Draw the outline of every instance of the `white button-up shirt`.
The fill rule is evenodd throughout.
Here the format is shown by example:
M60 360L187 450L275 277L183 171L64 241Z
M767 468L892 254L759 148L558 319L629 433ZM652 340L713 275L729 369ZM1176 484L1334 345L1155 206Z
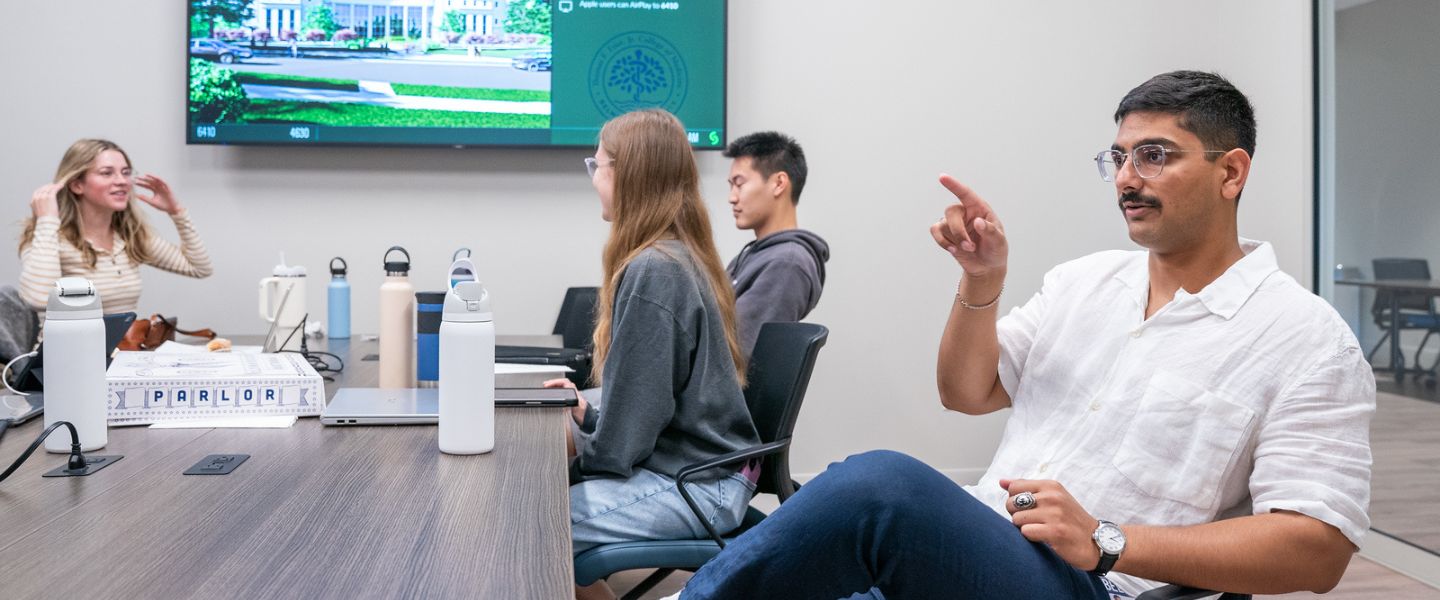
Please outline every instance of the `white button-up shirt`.
M1279 270L1270 244L1241 240L1246 256L1195 295L1178 289L1172 301L1146 320L1149 285L1147 252L1105 251L1057 266L1045 276L1041 292L999 321L1000 379L1014 406L992 465L981 480L966 490L1004 516L1007 496L999 479L1056 479L1095 517L1123 524L1182 526L1277 510L1296 511L1337 527L1356 546L1369 527L1370 467L1369 431L1376 390L1373 374L1352 332L1331 307ZM1159 585L1113 572L1108 578L1132 595Z

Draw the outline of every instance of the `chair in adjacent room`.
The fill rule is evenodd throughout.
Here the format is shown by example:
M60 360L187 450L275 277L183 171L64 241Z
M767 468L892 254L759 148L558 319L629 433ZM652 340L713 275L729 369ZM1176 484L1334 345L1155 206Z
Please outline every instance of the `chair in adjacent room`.
M685 481L720 467L736 468L751 460L762 459L756 493L774 493L783 504L800 487L791 478L788 455L792 432L820 349L827 341L828 330L820 325L805 323L766 323L761 327L747 373L746 401L761 441L760 445L730 453L682 469L677 475L677 487L695 513L701 515L684 486ZM704 517L699 518L712 536L708 539L622 542L594 547L574 558L576 583L585 587L620 571L639 569L657 570L624 596L628 600L639 598L676 570L695 571L721 551L725 544L765 519L765 514L751 507L737 530L724 533L715 531Z
M1433 296L1422 293L1378 289L1371 310L1375 325L1382 330L1382 337L1367 355L1367 360L1373 363L1373 356L1389 340L1391 323L1393 319L1399 331L1414 330L1426 331L1415 354L1414 371L1434 374L1437 365L1433 363L1428 371L1421 369L1421 355L1431 336L1440 333L1440 315L1435 310ZM1416 258L1379 258L1372 261L1375 278L1379 280L1431 280L1431 275L1427 260ZM1398 307L1398 315L1392 315L1392 299ZM1403 351L1398 357L1403 366L1404 358Z

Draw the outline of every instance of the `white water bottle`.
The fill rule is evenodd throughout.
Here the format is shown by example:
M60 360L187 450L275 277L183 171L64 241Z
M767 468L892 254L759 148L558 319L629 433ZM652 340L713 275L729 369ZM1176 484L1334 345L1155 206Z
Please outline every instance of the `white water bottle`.
M304 333L303 329L308 312L306 305L307 269L302 266L286 265L282 252L279 264L273 269L271 277L259 280L259 316L267 322L274 325L280 341L284 342L283 346L275 351L299 351Z
M67 421L74 425L78 433L82 452L103 448L108 442L107 424L105 331L100 296L92 283L85 278L71 277L58 280L50 294L45 317L43 350L45 411L44 422L46 428L59 421ZM70 451L71 437L62 429L47 437L43 445L48 452L66 453Z
M495 407L495 336L491 309L487 291L480 281L460 281L446 294L439 336L439 449L447 454L477 454L490 452L494 447Z

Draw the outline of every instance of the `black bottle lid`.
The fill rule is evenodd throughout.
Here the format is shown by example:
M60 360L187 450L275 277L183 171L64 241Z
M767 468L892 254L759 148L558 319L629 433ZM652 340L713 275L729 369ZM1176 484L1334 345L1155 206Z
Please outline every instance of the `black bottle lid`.
M386 251L384 258L384 268L388 275L407 275L410 268L410 256L406 250L400 246L393 246ZM404 255L404 261L389 261L389 255L397 250Z

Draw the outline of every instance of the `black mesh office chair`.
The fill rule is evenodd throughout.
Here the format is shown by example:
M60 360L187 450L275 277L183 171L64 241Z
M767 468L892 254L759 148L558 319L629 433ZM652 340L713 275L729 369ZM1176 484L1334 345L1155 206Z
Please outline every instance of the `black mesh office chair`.
M1144 592L1135 599L1138 600L1252 600L1251 594L1223 593L1176 585L1167 585Z
M564 348L592 349L596 307L598 298L598 287L572 287L567 289L552 334L562 336Z
M1420 357L1431 336L1440 333L1440 315L1436 312L1432 296L1423 293L1396 291L1380 289L1376 291L1375 299L1371 311L1375 323L1383 332L1381 338L1367 355L1367 360L1373 363L1374 354L1389 340L1392 319L1399 331L1412 330L1422 330L1426 332L1415 354L1414 369L1418 372L1428 372L1421 369ZM1427 260L1415 258L1379 258L1372 261L1375 278L1379 280L1407 279L1412 280L1431 280L1431 275ZM1392 315L1392 300L1398 308L1398 315ZM1428 371L1433 375L1437 365L1433 363ZM1404 357L1402 352L1398 358L1403 366ZM1440 357L1435 363L1440 364Z
M746 401L761 441L760 445L723 455L711 460L684 468L677 475L677 487L694 512L701 515L684 486L684 482L720 467L734 468L752 459L763 459L756 492L776 494L783 504L799 487L791 478L787 455L792 433L820 348L827 342L828 330L820 325L804 323L766 323L761 327L747 374ZM676 570L695 571L721 551L726 543L761 522L766 515L751 506L737 530L720 535L702 515L700 520L710 534L712 539L643 541L608 544L589 549L573 559L576 582L585 587L616 572L637 569L657 570L624 596L626 600L639 598Z
M566 348L593 351L593 335L599 287L571 287L567 290L556 320L552 334L562 336L562 346ZM582 389L591 387L589 366L591 362L587 356L582 365L575 365L575 370L566 377Z
M33 349L36 343L39 330L39 321L35 312L21 297L18 289L13 286L0 286L0 365Z

